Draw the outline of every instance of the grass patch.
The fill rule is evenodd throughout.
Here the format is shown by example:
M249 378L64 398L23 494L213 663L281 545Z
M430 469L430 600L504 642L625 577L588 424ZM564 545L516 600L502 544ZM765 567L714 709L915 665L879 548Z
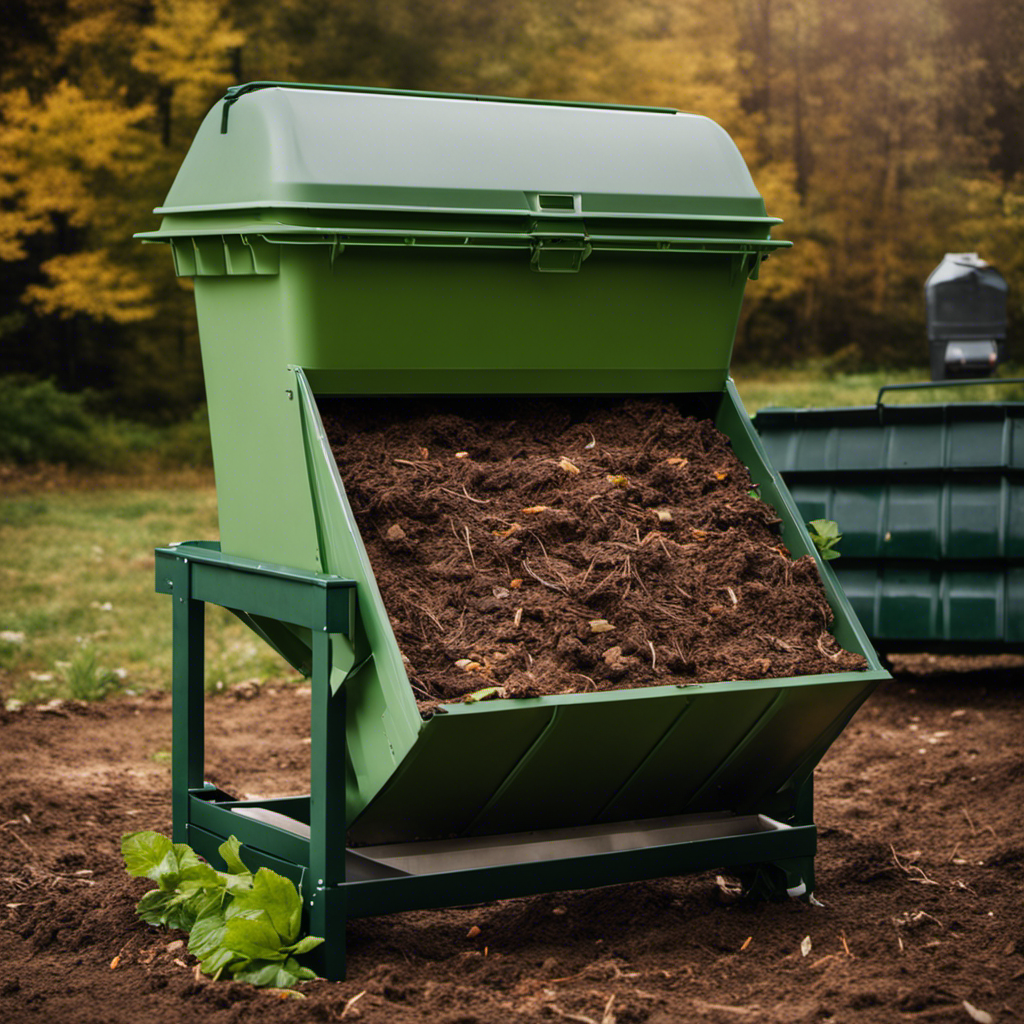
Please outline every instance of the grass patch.
M113 692L169 688L171 665L171 609L168 599L154 592L153 548L179 539L216 539L218 531L215 491L208 475L203 483L188 474L181 480L132 488L68 489L57 493L0 495L0 634L0 698L34 702L59 697L96 700ZM225 610L211 607L207 611L207 679L210 690L254 677L299 678L261 641Z
M887 385L929 382L928 367L853 373L839 373L831 370L827 360L817 360L797 367L781 369L735 366L731 372L745 407L751 415L766 407L799 408L822 408L875 405L880 388ZM930 387L905 391L885 392L884 404L933 404L967 402L997 402L1024 401L1024 385L1008 383L948 387ZM999 368L998 378L1024 377L1024 366L1005 364Z

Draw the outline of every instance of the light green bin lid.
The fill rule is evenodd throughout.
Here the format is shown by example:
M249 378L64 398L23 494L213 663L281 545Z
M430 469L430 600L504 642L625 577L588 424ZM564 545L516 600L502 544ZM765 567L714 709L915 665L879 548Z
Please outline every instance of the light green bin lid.
M154 211L166 217L161 230L139 236L154 240L181 235L188 227L239 231L268 219L298 227L313 225L309 213L323 217L344 212L383 213L411 221L425 214L457 218L473 217L605 221L685 220L700 222L709 243L720 237L750 239L760 252L785 243L769 240L770 227L779 221L768 216L741 154L725 131L706 117L666 110L255 82L231 91L205 118L163 206Z

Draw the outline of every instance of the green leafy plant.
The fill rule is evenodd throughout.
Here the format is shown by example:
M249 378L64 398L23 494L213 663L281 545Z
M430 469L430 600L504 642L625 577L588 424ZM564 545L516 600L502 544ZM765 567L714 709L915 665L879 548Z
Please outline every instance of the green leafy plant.
M241 843L232 835L218 850L228 869L222 872L203 862L187 844L174 843L159 833L145 831L126 834L122 839L122 852L128 874L156 881L157 888L145 894L137 906L137 915L147 923L181 929L190 933L188 950L199 959L202 972L219 979L226 971L233 979L263 987L287 988L303 980L315 979L317 975L295 959L320 945L324 939L308 936L300 939L302 902L292 881L264 867L252 874L240 858Z
M840 552L836 549L841 536L837 522L829 520L817 519L807 523L810 536L823 559L832 560L840 557Z

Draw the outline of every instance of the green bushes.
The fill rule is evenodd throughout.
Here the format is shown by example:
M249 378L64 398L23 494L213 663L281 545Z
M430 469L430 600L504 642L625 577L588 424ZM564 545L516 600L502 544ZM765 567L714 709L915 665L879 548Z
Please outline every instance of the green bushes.
M23 465L58 463L76 468L129 472L152 466L165 469L187 466L200 467L212 465L212 461L205 407L198 409L190 419L163 427L159 427L105 415L95 409L95 399L88 393L76 394L60 391L53 383L20 376L0 377L0 463Z

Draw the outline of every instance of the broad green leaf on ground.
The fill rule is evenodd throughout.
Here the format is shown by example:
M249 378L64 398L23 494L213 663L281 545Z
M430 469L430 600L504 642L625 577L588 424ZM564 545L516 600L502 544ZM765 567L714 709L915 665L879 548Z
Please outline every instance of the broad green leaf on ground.
M317 976L294 959L317 947L324 940L313 937L300 938L302 900L292 881L264 867L251 875L241 858L241 844L233 836L219 848L229 871L219 871L204 862L185 844L175 844L155 832L126 834L121 844L129 873L156 881L159 887L144 895L137 906L137 914L148 923L173 927L190 932L189 951L200 959L202 972L217 978L227 969L240 980L263 986L286 987Z
M287 988L303 980L314 980L317 976L311 969L301 966L294 958L290 957L283 961L252 961L229 968L236 981L243 981L261 987Z
M252 919L244 917L232 917L227 920L221 945L246 959L283 960L288 956L281 948L280 937L268 919Z
M255 909L263 911L278 936L278 944L289 945L298 938L302 911L301 900L293 883L288 879L267 868L260 868L254 877L251 891L237 894L229 910L228 917L239 915L250 916L248 911Z
M239 875L252 875L240 857L241 843L236 837L232 836L218 847L218 852L227 866L227 873Z

